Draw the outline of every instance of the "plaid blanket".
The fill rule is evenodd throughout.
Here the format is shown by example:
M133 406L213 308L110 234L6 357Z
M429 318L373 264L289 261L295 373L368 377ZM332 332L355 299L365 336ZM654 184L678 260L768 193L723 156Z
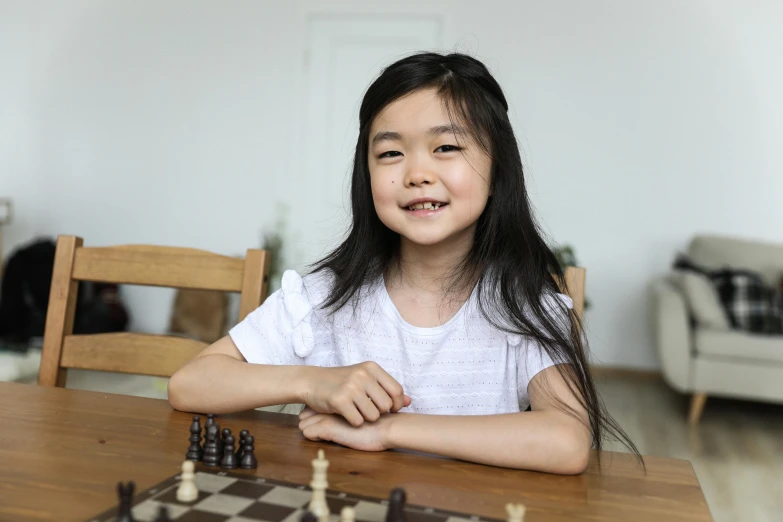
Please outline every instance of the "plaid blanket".
M674 268L681 269L693 270L707 276L716 287L723 307L727 314L733 328L757 334L778 335L783 334L783 278L777 288L769 287L758 273L748 270L726 268L712 271L696 266L682 255L675 261Z

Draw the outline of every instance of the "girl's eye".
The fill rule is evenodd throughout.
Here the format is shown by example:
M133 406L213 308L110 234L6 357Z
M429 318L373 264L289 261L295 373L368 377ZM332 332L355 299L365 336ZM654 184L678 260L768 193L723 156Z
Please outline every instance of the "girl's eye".
M397 157L395 156L402 154L398 151L388 151L383 153L378 156L378 159L384 158Z
M461 150L461 147L456 146L452 145L442 145L436 149L436 151L447 152L457 151Z

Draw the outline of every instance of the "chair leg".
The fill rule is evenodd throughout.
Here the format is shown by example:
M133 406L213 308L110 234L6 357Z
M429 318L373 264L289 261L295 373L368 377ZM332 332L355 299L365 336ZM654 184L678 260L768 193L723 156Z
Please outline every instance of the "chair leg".
M696 425L699 421L703 411L706 401L707 397L706 393L697 392L692 395L689 416L689 423L692 425Z

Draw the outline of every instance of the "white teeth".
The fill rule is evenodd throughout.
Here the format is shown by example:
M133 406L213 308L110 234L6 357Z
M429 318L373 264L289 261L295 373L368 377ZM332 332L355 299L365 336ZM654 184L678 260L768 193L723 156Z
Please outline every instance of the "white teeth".
M426 202L424 203L419 203L408 207L409 210L420 210L424 209L429 210L435 210L444 205L441 203Z

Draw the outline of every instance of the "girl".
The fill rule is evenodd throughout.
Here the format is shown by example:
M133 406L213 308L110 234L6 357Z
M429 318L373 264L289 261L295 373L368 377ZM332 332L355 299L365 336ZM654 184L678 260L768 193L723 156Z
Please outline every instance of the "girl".
M222 338L171 377L168 400L178 410L222 413L288 403L304 403L299 426L306 439L331 441L360 450L410 449L493 465L575 475L586 469L591 446L600 450L605 430L621 437L638 457L638 450L602 408L588 366L580 322L573 312L571 299L557 292L564 274L537 228L525 190L521 160L503 91L482 63L464 54L419 53L388 66L366 92L361 108L351 187L352 223L347 239L303 278L293 271L285 272L280 289Z

